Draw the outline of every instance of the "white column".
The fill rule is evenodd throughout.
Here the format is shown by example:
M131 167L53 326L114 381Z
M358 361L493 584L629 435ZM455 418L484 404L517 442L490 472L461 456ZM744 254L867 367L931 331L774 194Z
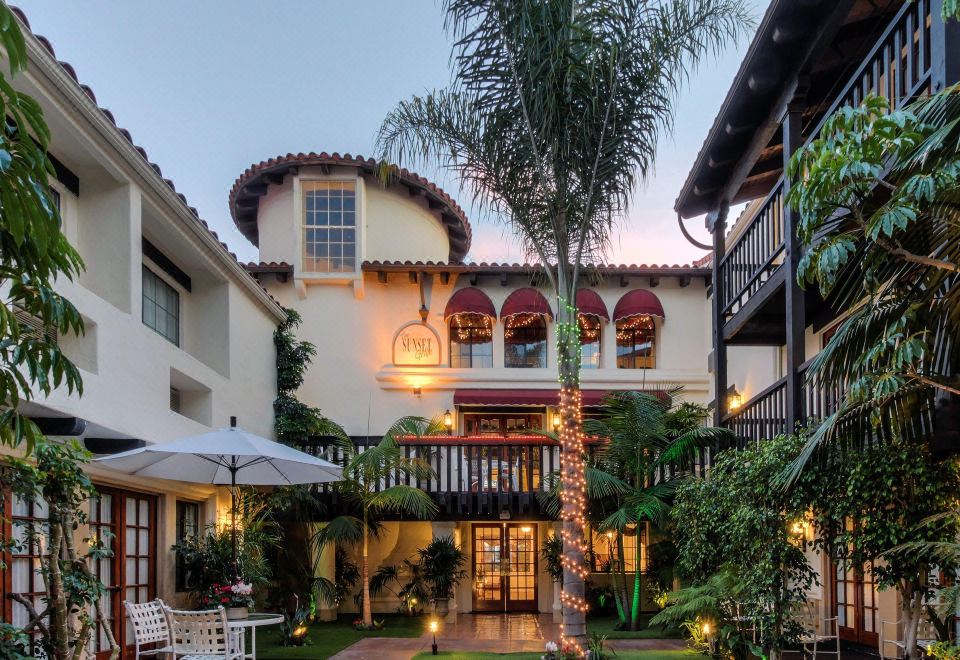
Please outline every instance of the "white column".
M611 321L602 323L601 336L601 369L616 369L616 326L615 322Z
M558 622L562 623L563 619L562 606L560 598L562 588L560 582L555 581L552 583L554 595L552 609L554 622ZM562 522L555 522L553 525L553 532L555 535L560 536L562 532Z
M461 545L456 522L452 521L431 521L432 539L436 538L450 536L459 547ZM459 585L454 588L454 593L453 597L449 599L448 609L448 613L445 620L448 623L456 623L456 619L458 611L458 598L460 587Z

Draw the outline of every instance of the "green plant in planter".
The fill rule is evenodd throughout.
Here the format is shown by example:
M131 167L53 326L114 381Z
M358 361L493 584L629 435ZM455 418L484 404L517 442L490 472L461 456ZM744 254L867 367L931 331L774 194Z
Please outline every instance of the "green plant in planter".
M371 597L375 597L384 591L390 592L401 601L400 612L412 616L422 613L424 604L429 600L429 589L421 562L404 559L402 566L394 565L382 566L371 576L369 589ZM361 591L357 596L356 601L359 607L363 604ZM390 584L395 584L398 588L391 588Z
M560 536L556 534L552 534L545 539L541 552L541 556L544 562L544 566L546 571L554 582L562 585L563 575L563 566L562 562L563 552L563 542Z
M445 615L448 607L448 599L453 597L454 588L459 582L467 577L467 572L464 567L466 563L466 557L461 548L457 545L452 536L435 537L428 545L419 552L423 576L428 586L430 599L435 603L438 614Z

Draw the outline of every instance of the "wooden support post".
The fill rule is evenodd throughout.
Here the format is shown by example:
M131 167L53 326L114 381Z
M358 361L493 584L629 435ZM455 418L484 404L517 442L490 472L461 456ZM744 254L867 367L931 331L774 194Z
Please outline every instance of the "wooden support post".
M786 364L786 433L792 433L804 421L802 379L799 369L805 359L805 337L806 319L804 293L798 282L797 273L803 247L797 235L800 214L785 204L784 214L786 246L784 266L787 270L785 280ZM784 164L785 171L791 157L802 144L801 132L802 104L796 103L789 106L782 124ZM784 198L790 192L790 182L787 176L784 181Z
M719 427L726 408L727 378L727 351L723 336L724 317L722 304L724 287L721 265L725 252L726 219L729 208L727 203L721 202L720 207L709 216L713 238L713 260L712 264L713 280L712 312L713 364L715 400L714 425Z

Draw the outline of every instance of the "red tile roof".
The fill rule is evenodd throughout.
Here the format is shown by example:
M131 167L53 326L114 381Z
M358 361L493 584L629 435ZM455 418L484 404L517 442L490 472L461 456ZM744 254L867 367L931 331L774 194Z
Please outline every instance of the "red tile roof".
M321 152L310 152L278 156L250 166L235 182L230 192L229 203L231 214L239 230L254 244L258 245L257 215L259 206L259 198L265 190L264 185L275 183L292 168L304 166L345 166L357 168L367 173L379 176L383 165L377 160L357 155ZM455 260L463 259L469 249L472 237L472 230L465 213L452 197L427 179L405 169L389 166L392 180L407 186L411 193L423 193L430 202L431 209L437 209L440 218L447 230L450 243L450 259Z
M370 272L383 271L398 271L421 270L429 272L438 271L493 274L498 273L535 273L543 270L539 264L499 263L479 263L416 261L364 261L361 266L362 270ZM641 264L590 264L583 267L584 272L595 272L601 275L679 276L709 277L712 271L696 262L692 264L675 265Z

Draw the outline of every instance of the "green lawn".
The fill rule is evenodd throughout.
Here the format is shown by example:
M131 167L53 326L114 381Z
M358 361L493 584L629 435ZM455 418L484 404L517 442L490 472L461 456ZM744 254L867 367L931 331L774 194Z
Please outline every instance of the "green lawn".
M397 615L386 615L374 617L378 620L385 619L386 623L383 629L374 631L357 631L353 629L352 622L356 615L350 615L328 623L316 623L311 626L309 636L311 644L301 647L283 647L279 645L279 629L275 626L261 629L257 635L257 657L266 660L322 659L327 658L354 643L366 637L419 637L425 630L424 618L418 617L409 617Z
M414 655L413 660L430 660L435 657L440 658L446 658L450 660L491 660L503 658L509 658L513 660L540 660L543 652L533 653L493 654L475 653L439 652L437 656L433 656L428 652ZM620 651L614 656L614 660L706 660L706 656L697 656L687 651Z
M636 631L623 631L614 629L618 619L614 616L606 617L590 617L587 621L588 633L596 633L602 635L606 635L608 639L665 639L681 638L680 631L669 631L659 627L649 628L648 623L652 615L642 615L640 621L640 629Z

